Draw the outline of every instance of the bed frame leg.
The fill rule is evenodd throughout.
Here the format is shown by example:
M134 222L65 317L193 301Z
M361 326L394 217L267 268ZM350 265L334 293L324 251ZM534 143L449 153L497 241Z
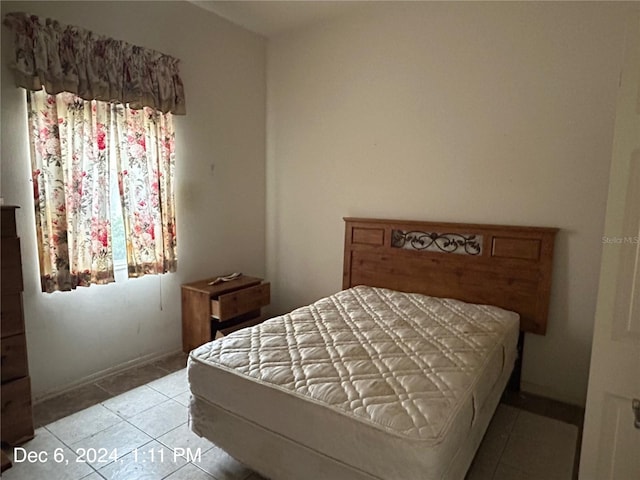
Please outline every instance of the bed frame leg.
M524 332L520 331L518 339L517 348L517 357L514 365L514 369L507 385L507 390L514 392L519 392L520 390L522 363L524 344Z

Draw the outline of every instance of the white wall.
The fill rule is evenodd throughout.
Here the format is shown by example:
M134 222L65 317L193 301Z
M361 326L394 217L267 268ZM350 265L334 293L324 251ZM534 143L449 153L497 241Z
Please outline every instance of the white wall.
M625 12L632 4L564 3L394 2L371 5L363 12L270 39L267 59L267 270L272 283L274 311L283 311L341 289L343 216L356 216L560 227L557 240L548 334L544 337L529 334L526 338L523 379L525 389L577 404L584 404L586 389L610 160L617 85L622 60Z
M6 65L10 58L11 35L4 26L2 36L1 135L2 194L5 204L20 204L18 219L25 279L24 304L32 388L36 397L42 397L113 368L181 349L180 283L235 270L263 276L265 268L265 40L189 3L183 2L1 2L1 12L24 11L90 29L95 32L161 51L181 59L181 69L187 100L187 116L175 117L177 158L176 165L178 249L179 264L177 273L160 276L149 276L112 285L80 288L73 292L46 294L40 292L39 285L24 92L14 87Z

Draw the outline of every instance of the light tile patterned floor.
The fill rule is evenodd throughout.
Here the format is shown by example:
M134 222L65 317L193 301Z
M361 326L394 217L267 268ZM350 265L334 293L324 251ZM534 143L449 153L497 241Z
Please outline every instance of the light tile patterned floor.
M188 388L184 366L185 356L181 354L101 381L64 395L35 407L36 420L40 425L33 440L24 445L25 452L35 452L47 461L19 462L1 475L4 480L139 480L262 480L259 476L204 439L192 433L187 425ZM571 480L578 428L574 425L535 414L501 403L475 458L466 480ZM15 452L14 461L25 455ZM108 457L117 452L117 459ZM107 453L101 459L97 454Z
M574 459L578 435L578 426L528 412L508 405L500 404L480 446L467 476L467 480L569 480L573 479Z

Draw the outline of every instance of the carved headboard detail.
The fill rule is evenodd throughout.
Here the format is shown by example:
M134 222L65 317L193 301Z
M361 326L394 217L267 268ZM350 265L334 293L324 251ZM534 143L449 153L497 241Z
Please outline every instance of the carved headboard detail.
M522 331L545 335L546 330L551 283L552 261L556 228L529 227L352 218L345 218L345 236L343 289L362 284L461 300L481 304L490 304L520 313Z

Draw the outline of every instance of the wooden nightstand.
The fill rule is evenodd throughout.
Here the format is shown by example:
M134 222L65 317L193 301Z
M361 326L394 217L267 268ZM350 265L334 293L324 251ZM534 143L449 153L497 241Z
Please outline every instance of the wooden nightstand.
M182 328L183 350L186 353L197 347L214 339L217 331L224 334L259 323L263 320L260 309L270 303L270 284L259 278L242 275L235 280L209 285L216 277L181 285L182 313Z

